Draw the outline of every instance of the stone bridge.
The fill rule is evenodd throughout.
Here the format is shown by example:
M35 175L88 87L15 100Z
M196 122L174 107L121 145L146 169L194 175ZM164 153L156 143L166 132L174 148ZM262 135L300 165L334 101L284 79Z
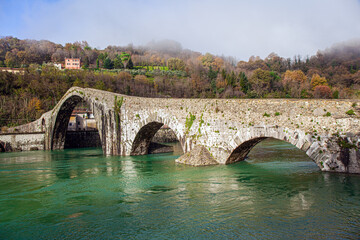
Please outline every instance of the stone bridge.
M93 111L97 124L102 145L103 151L106 155L140 155L147 154L150 142L155 133L165 124L173 130L181 144L184 153L191 152L197 146L203 146L203 150L219 164L228 164L244 160L249 151L258 143L267 138L273 138L282 140L292 144L306 153L319 167L323 171L354 173L360 173L360 114L358 108L360 101L356 100L303 100L269 99L185 99L144 98L122 95L93 89L73 87L69 89L53 110L46 113L37 121L9 130L24 133L44 132L43 149L48 150L63 149L66 131L70 115L75 106L81 101L87 102Z

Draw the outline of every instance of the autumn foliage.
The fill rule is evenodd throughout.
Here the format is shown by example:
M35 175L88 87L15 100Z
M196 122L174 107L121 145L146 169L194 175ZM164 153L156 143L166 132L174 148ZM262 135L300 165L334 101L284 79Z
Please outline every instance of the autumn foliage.
M102 50L90 47L87 42L68 43L63 46L49 41L21 40L13 37L2 37L0 41L0 67L21 68L25 71L21 74L14 74L6 72L0 72L0 126L22 124L36 119L43 113L53 108L67 90L73 86L87 87L136 96L153 97L199 98L360 98L360 43L349 45L339 45L325 51L319 51L316 55L305 58L296 55L293 59L280 57L274 52L264 59L256 56L250 57L248 61L237 61L232 57L216 56L210 53L203 54L182 48L180 44L172 41L158 43L154 42L146 46L135 47L131 44L125 47L115 46L109 46ZM63 63L65 57L76 57L81 59L82 70L58 70L52 66L52 62Z

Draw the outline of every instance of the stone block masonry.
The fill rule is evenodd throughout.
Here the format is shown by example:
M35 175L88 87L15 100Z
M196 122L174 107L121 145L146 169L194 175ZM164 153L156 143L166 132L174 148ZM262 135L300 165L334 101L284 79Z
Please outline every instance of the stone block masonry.
M290 143L302 150L324 171L351 173L360 173L360 123L359 100L317 100L261 99L167 99L134 97L97 90L74 87L69 90L53 110L44 114L38 121L16 128L20 132L45 130L44 141L45 150L64 148L65 130L72 110L79 101L83 100L90 105L94 114L104 154L109 155L132 155L147 154L151 139L164 124L171 128L180 142L185 153L189 152L197 146L203 146L213 159L220 164L228 164L244 160L249 151L259 142L266 138L276 138ZM350 109L356 114L352 115L347 114Z
M44 133L42 132L30 132L28 133L6 133L0 134L0 152L26 151L39 150L44 150Z

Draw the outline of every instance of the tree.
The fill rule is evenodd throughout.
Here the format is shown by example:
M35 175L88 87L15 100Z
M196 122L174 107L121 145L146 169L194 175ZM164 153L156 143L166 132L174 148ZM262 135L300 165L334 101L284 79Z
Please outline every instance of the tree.
M317 98L331 98L332 92L329 86L323 85L319 85L314 88L314 97Z
M218 93L220 89L224 90L226 86L226 75L227 75L224 69L223 70L220 75L219 73L216 80L216 86Z
M292 70L287 70L285 74L284 75L283 84L284 86L294 84L292 83L301 84L305 83L306 79L307 79L304 73L300 70L290 71Z
M123 66L120 55L116 54L116 56L114 60L113 61L113 66L115 69L119 69L123 68Z
M100 80L97 80L95 85L94 88L101 90L106 90L106 87L104 82Z
M250 79L250 83L252 87L252 88L258 96L263 96L266 94L271 92L275 82L277 82L279 77L278 77L276 73L258 68L253 73L253 74Z
M128 64L131 59L131 58L130 54L126 53L127 52L122 52L120 56L120 57L125 69L126 69Z
M297 98L301 97L301 93L306 89L308 88L307 85L307 78L304 73L300 70L290 71L292 70L287 70L284 75L283 78L282 83L286 91L293 97L297 97Z
M130 58L128 62L127 67L129 69L133 69L134 67L134 65L131 58Z
M112 69L114 64L113 63L109 57L107 57L104 61L103 67L106 69Z
M5 65L8 67L19 67L20 64L18 60L17 53L18 52L15 48L15 50L7 52L5 58Z
M247 78L244 72L240 72L239 75L239 84L242 92L246 94L247 94L247 93L250 88L251 87Z
M212 66L214 62L214 58L212 54L208 53L207 52L204 56L200 56L199 59L201 61L202 65L208 67Z
M218 71L214 71L212 67L210 65L208 73L208 77L210 80L211 81L216 79L218 74Z
M322 85L327 86L327 84L328 86L327 81L325 77L320 77L320 75L316 74L315 73L312 77L311 81L311 85L313 90L318 86Z
M267 65L272 71L283 72L286 68L286 60L285 60L277 55L276 53L272 53L267 56L269 57L266 57L265 61Z
M220 69L221 68L222 68L224 64L224 60L221 58L220 57L216 57L212 65L212 66L215 71L219 71Z
M236 80L236 76L233 70L231 73L226 76L226 82L228 86L230 86L234 87L236 83L237 79Z
M167 65L170 70L179 70L184 71L186 66L183 60L182 60L178 58L169 58L167 62Z

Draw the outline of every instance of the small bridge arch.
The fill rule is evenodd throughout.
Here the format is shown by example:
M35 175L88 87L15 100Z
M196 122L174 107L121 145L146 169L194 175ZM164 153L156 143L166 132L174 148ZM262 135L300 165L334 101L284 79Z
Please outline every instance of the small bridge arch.
M234 137L232 144L233 148L231 149L230 153L226 159L225 164L230 164L245 160L246 156L248 155L252 148L262 141L269 138L275 139L289 143L301 150L323 171L345 171L347 167L346 161L334 161L334 158L339 157L335 154L330 152L328 148L319 143L318 139L322 139L322 143L327 142L329 146L335 141L325 136L322 137L307 133L300 130L293 130L276 126L268 128L264 127L256 128L252 128L248 133L241 133Z
M229 156L226 161L226 164L230 164L245 160L247 156L254 147L261 142L267 139L274 139L289 143L305 153L321 170L323 167L322 163L321 165L321 160L312 158L311 154L298 147L290 142L283 139L279 139L271 137L257 137L259 138L254 138L244 142L234 149ZM316 148L315 152L317 151L321 152L323 150L317 149ZM321 156L319 153L318 157Z
M178 124L170 120L170 118L164 118L157 116L151 115L144 120L140 122L135 128L136 135L131 142L131 151L130 155L143 155L148 154L150 142L154 136L163 125L166 125L173 131L181 145L181 147L184 153L184 148L185 140L179 129L177 128Z

